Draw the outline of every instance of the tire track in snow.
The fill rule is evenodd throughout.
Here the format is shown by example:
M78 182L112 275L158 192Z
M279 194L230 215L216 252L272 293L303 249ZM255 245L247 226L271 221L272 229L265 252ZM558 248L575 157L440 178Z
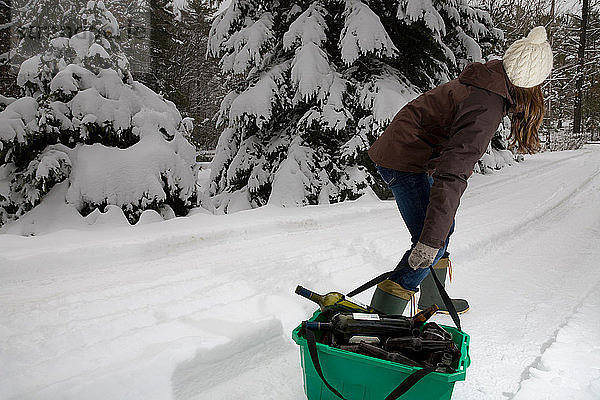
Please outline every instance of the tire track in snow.
M575 160L589 155L594 150L583 150L559 160L551 160L545 161L537 168L518 175L508 174L509 176L490 182L478 185L476 190L464 193L466 198L475 197L490 189L497 189L513 182L517 178L521 180L532 177L538 177L553 171L564 164L571 163ZM497 173L504 174L514 171L510 171L501 170ZM508 168L512 168L522 165L518 163ZM534 161L528 159L525 163Z
M486 238L477 242L471 244L469 247L460 249L460 254L467 252L475 257L488 253L497 247L497 243L505 242L507 237L513 239L507 239L511 242L517 240L518 236L522 235L540 225L545 223L544 219L562 212L585 191L590 188L600 175L600 169L587 178L578 186L539 211L532 214L518 224L497 232ZM455 253L459 252L455 250Z
M573 307L569 316L557 327L552 336L541 345L540 350L540 355L530 364L524 368L516 391L509 393L508 392L504 393L508 400L514 399L518 395L522 388L524 382L532 378L531 369L542 369L542 359L547 350L555 343L557 342L558 336L561 331L570 324L575 317L577 312L580 312L584 304L591 294L600 292L600 280L598 280L590 290L586 293L578 304Z
M465 383L456 386L456 397L467 400L482 399L503 399L513 396L529 367L536 362L554 339L573 311L597 285L600 277L595 266L600 253L598 245L600 222L597 213L590 215L587 210L594 208L600 199L599 171L597 170L553 207L538 214L538 219L520 225L513 237L501 237L482 251L461 252L465 269L469 270L468 282L455 282L449 290L467 292L473 309L462 317L463 327L471 336L471 355L473 362ZM450 324L449 318L443 317Z
M48 309L60 313L75 308L79 308L98 303L110 297L111 301L126 300L132 297L152 298L151 293L175 286L181 289L182 285L195 287L195 290L208 290L210 286L201 285L212 272L209 270L188 265L189 269L172 275L164 276L170 271L172 262L165 269L164 274L154 267L160 263L160 259L152 261L154 265L144 264L144 272L151 267L153 275L160 273L160 280L152 279L115 287L107 287L105 282L91 282L100 286L87 288L74 281L68 285L69 288L76 287L76 291L35 298L30 301L40 315L44 314ZM309 263L325 263L340 259L340 255L334 256L329 255L334 246L328 246L319 253L313 253L308 256L315 261ZM287 257L277 257L281 263L291 263L303 255L304 249L298 253ZM21 302L19 310L12 313L5 314L8 319L12 317L19 318L26 303ZM189 262L188 253L181 253L176 258ZM141 270L141 262L128 265L134 270ZM233 277L226 275L226 271L220 270L219 272L225 280ZM203 259L205 265L218 260L214 259ZM85 290L89 294L82 298L80 291ZM233 264L231 273L238 273L232 270L236 268ZM87 280L86 273L82 277ZM319 273L318 268L314 272ZM116 269L114 265L111 270ZM93 270L98 274L98 270Z

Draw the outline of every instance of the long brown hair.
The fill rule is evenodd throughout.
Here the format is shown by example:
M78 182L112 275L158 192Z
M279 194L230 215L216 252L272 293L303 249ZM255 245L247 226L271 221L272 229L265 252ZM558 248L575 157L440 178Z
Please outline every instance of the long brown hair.
M517 148L518 153L526 153L533 154L541 149L538 133L545 113L545 108L543 96L540 86L538 85L530 88L525 88L514 86L514 95L516 103L511 118L511 133L509 138L510 148Z

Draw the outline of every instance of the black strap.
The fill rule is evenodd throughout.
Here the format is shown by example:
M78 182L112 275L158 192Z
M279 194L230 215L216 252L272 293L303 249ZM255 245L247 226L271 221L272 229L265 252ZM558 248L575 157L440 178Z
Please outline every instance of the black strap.
M436 366L430 366L418 370L414 372L401 382L384 400L396 400L405 393L424 377L435 370ZM309 351L313 365L319 376L327 387L337 396L341 399L346 400L326 379L323 374L318 357L318 351L316 345L316 339L313 331L309 329L305 329L305 335L307 342Z
M458 330L462 332L461 324L460 323L460 319L456 310L442 283L440 281L434 271L434 267L430 266L430 272L434 280L443 301Z
M414 386L417 382L430 373L435 371L436 367L434 366L430 366L418 370L413 373L409 376L387 396L385 400L396 400Z
M388 271L372 279L366 283L353 290L346 295L350 297L351 297L363 292L368 289L382 282L388 278L394 271Z
M435 273L433 267L430 265L430 271L444 304L456 326L458 330L462 332L459 316L454 306L443 285ZM395 270L383 273L348 293L347 296L352 297L372 287L385 280L395 272Z
M318 353L316 345L316 339L313 331L309 329L305 329L305 334L308 346L309 351L313 365L318 374L326 386L336 395L340 398L346 400L339 392L328 383L323 374L318 357Z

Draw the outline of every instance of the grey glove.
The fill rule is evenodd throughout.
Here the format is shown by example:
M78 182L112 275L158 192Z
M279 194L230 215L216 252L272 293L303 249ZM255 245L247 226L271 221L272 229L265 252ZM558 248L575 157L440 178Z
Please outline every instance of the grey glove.
M412 250L408 260L409 266L415 270L419 268L427 268L431 266L437 254L439 249L434 248L426 245L420 242L418 242Z

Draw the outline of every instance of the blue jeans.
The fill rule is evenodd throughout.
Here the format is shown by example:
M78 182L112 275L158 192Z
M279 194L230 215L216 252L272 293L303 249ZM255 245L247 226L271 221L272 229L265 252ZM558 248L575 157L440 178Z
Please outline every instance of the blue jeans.
M401 215L410 233L412 244L410 249L406 251L390 279L408 290L417 291L420 284L430 272L430 268L424 268L413 270L408 263L409 255L419 239L423 229L433 178L424 173L402 172L377 165L377 170L392 192ZM450 237L454 230L454 222L443 247L440 249L434 260L433 265L440 259L449 255L447 249Z

